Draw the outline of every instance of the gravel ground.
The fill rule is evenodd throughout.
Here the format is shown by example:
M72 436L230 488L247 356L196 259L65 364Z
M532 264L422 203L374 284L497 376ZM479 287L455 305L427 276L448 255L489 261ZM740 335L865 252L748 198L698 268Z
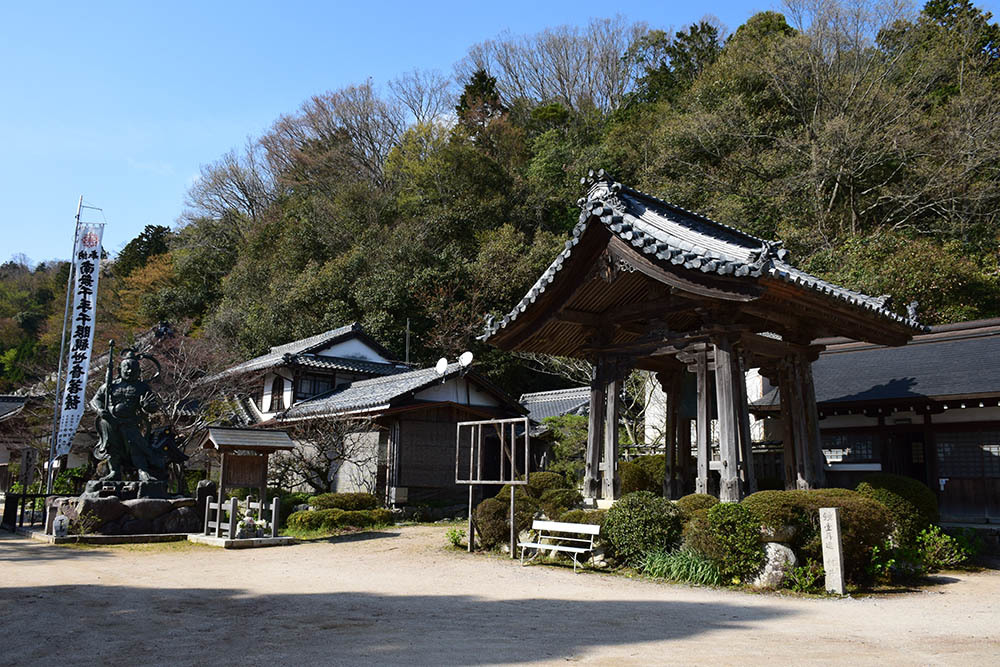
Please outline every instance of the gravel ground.
M804 663L1000 665L1000 572L944 574L922 591L856 599L812 599L687 587L557 567L520 565L506 558L447 550L444 526L413 526L278 548L236 551L182 544L92 548L52 546L0 532L0 665L404 664L484 664L581 662L599 664L800 664Z

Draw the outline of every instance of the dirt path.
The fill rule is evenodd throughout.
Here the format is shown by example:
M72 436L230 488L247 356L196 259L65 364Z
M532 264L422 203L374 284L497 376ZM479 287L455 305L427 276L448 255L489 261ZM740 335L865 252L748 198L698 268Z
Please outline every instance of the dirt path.
M167 665L391 664L548 663L571 661L606 664L799 664L803 663L1000 665L1000 572L938 577L938 585L919 593L846 600L805 599L685 587L549 567L525 567L506 559L445 550L444 528L420 526L290 547L237 551L178 545L143 548L71 548L50 546L0 532L0 665L54 664Z

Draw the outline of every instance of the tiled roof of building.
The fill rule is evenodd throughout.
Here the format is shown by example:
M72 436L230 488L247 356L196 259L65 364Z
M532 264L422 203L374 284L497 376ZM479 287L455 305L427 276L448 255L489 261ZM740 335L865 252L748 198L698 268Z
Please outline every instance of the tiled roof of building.
M936 399L990 395L1000 398L1000 320L969 323L963 328L952 325L932 328L931 333L914 337L913 341L903 347L887 347L856 343L843 343L829 347L812 365L817 403L825 404ZM778 406L781 396L776 388L754 403L758 407Z
M406 370L405 366L344 357L333 357L314 354L314 352L345 339L353 337L364 337L366 342L385 355L390 354L365 336L361 324L355 323L324 332L313 336L270 348L269 352L232 367L222 372L218 376L239 374L269 369L279 366L290 366L295 365L328 370L342 370L367 374L388 375Z
M918 329L922 327L915 319L901 316L888 309L888 297L872 297L832 284L794 267L787 261L788 255L779 242L766 241L613 181L601 172L591 185L586 198L579 201L582 211L572 236L562 251L514 309L500 321L488 323L484 340L512 322L547 289L570 256L588 226L595 220L609 229L611 233L651 259L692 270L752 279L766 276L826 295L830 299L845 302L880 317Z
M589 405L590 395L590 387L580 387L523 394L518 402L528 411L531 421L539 422L548 417L555 417L570 414L586 414Z
M312 417L376 411L389 408L395 402L431 386L448 380L460 374L464 369L458 362L447 365L444 374L439 374L434 367L404 372L390 376L361 380L319 396L297 403L280 415L280 420L292 420ZM502 392L474 373L470 373L476 383L489 390L504 400L508 400Z
M23 407L28 400L28 396L0 395L0 421L6 418L11 417L18 413Z

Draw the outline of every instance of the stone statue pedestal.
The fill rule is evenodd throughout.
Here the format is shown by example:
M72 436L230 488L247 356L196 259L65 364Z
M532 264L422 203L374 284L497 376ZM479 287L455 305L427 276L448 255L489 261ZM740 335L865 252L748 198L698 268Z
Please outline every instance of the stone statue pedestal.
M166 481L150 481L146 482L132 481L112 481L92 480L87 482L84 492L81 497L97 498L116 497L121 501L142 498L159 498L164 499L168 497Z

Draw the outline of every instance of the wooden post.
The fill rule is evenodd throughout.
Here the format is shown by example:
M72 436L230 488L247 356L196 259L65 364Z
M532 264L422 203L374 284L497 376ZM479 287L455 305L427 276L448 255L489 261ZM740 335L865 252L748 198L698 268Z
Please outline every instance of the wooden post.
M605 499L615 500L619 497L620 485L618 477L617 464L619 453L619 401L618 392L620 384L618 378L614 377L606 384L606 409L604 442L603 479L602 496Z
M796 354L789 357L789 379L787 391L788 398L789 422L794 452L795 470L795 489L806 490L810 489L809 478L807 471L807 460L806 445L807 439L805 417L806 408L803 401L802 378L799 361ZM787 389L782 388L783 395Z
M606 371L606 365L603 360L599 360L592 373L589 413L587 446L583 490L584 497L590 499L596 499L600 493L599 468L601 445L604 433L605 391L604 379Z
M682 495L681 484L679 433L678 423L680 415L679 407L681 391L681 375L674 374L661 379L661 383L666 400L665 420L666 426L664 435L665 445L665 468L664 495L670 499L675 499Z
M208 496L206 502L205 508L204 527L204 531L203 531L205 535L210 535L210 525L209 527L210 519L211 507L213 500L213 496Z
M279 499L276 497L272 499L271 508L271 534L272 538L278 537L278 525L280 517L280 506Z
M792 397L791 376L787 360L779 363L779 374L778 381L780 400L780 408L782 428L784 481L784 489L793 490L797 488L797 471L795 439L794 427L791 414Z
M235 539L238 508L238 501L235 497L230 499L229 522L229 532L228 539ZM220 524L221 522L221 515L220 517Z
M811 363L803 354L799 358L800 371L802 378L802 397L805 410L805 434L804 449L806 453L806 462L807 482L811 488L818 488L824 486L825 480L825 458L822 451L822 442L819 425L819 421Z
M722 338L714 344L715 360L717 405L718 409L721 469L720 494L720 502L737 502L742 498L740 478L738 472L739 461L738 456L739 440L735 382L732 346L728 339Z
M691 481L691 420L678 418L677 425L678 472L678 484L677 497L681 497L691 492L689 489L693 488Z
M697 398L696 435L697 459L697 476L695 489L696 493L707 494L708 490L709 463L711 454L710 445L709 377L708 373L707 352L703 351L697 354L696 363Z
M743 477L744 492L748 494L756 492L757 487L753 462L752 441L749 418L746 378L739 355L734 354L732 360L733 365L734 385L736 392L736 409L740 444L741 466Z

